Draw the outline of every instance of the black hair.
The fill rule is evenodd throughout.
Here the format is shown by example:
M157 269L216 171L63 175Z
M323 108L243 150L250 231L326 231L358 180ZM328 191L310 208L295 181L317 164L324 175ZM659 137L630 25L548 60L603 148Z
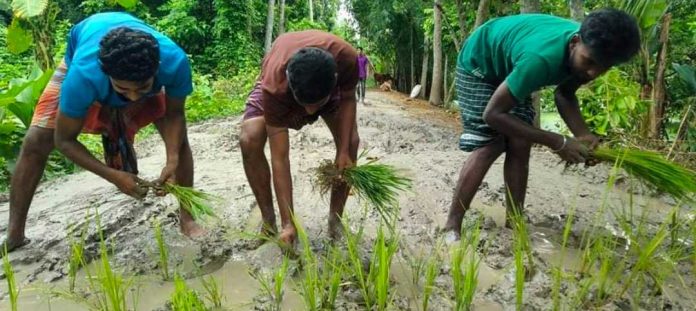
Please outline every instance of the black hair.
M337 65L332 54L322 49L314 47L309 47L301 49L292 56L289 61L287 67L288 82L290 87L299 102L305 104L315 103L329 95L336 84L336 71Z
M584 20L580 28L580 35L584 44L588 47L593 58L599 62L606 65L614 65L620 63L626 62L638 52L640 48L640 31L637 23L634 17L622 11L616 9L608 8L591 12Z
M150 34L146 32L125 27L118 27L108 32L100 41L99 59L102 71L113 79L138 82L145 81L154 76L159 68L160 55L158 41Z
M360 45L359 47L358 45L357 50L363 50L363 49Z

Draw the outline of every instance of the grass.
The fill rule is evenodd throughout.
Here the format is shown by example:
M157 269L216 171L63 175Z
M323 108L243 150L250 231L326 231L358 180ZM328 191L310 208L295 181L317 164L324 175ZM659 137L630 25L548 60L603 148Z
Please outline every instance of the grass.
M222 289L216 280L214 276L210 275L207 277L201 277L201 283L204 289L205 293L205 299L211 303L213 307L218 308L222 308L224 298L222 294Z
M377 159L368 159L367 162L347 169L342 172L338 171L334 163L330 160L324 160L316 170L315 186L319 188L321 194L324 195L329 192L335 185L345 182L352 187L359 198L368 202L371 206L375 208L385 222L392 228L397 214L398 200L398 193L411 188L411 180L400 175L397 169L390 165L377 163ZM357 159L367 158L365 150Z
M679 200L694 202L694 195L696 192L696 172L683 167L664 158L659 153L633 149L612 149L604 147L600 147L594 151L593 156L599 160L611 162L617 162L631 175L656 188L661 191L669 194Z
M171 194L180 202L180 207L189 212L194 219L197 220L207 217L216 217L213 207L216 202L221 202L221 198L193 188L166 183L161 187L145 181L142 185L156 189L162 189L167 193Z
M174 277L174 284L175 288L170 300L171 304L171 309L174 311L206 311L207 309L204 303L199 296L197 292L189 288L184 280L180 275L176 274Z
M17 285L15 277L13 268L10 261L8 253L6 243L4 246L2 259L3 263L3 268L5 276L6 281L8 286L8 294L10 302L10 306L12 311L18 311L18 305L17 301L19 293L19 289Z
M469 228L463 230L459 245L452 250L451 261L451 271L454 294L455 306L454 310L461 311L470 310L478 281L478 269L480 264L480 260L477 255L477 249L480 239L480 219Z
M154 236L158 247L159 259L159 264L160 270L163 280L169 280L169 267L168 262L169 254L168 249L163 237L161 223L158 221L154 221L153 226Z

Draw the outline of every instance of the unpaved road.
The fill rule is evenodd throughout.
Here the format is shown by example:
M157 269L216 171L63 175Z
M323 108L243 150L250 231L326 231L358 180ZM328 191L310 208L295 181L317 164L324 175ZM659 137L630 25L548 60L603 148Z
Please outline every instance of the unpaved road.
M44 292L51 288L66 289L66 261L69 255L69 240L88 222L87 248L89 256L95 257L98 247L98 237L95 233L94 214L98 207L105 236L112 242L114 265L134 276L141 289L138 310L162 309L172 290L172 283L157 281L157 258L151 223L156 219L163 224L165 238L171 249L171 263L197 288L196 275L213 274L222 284L230 310L267 309L257 284L246 272L250 269L275 269L281 257L274 245L268 244L251 251L240 231L254 232L260 221L260 215L244 174L238 145L241 117L233 117L190 125L189 134L195 160L195 184L197 188L222 196L226 201L216 209L220 219L209 223L211 234L200 241L191 240L179 234L174 200L151 197L139 202L119 193L115 187L91 173L83 172L41 184L30 211L26 235L34 242L10 255L22 288L19 310L64 310L85 309L61 298L48 299ZM419 101L407 101L399 94L369 92L367 102L371 105L358 108L359 129L362 145L370 150L371 155L405 170L414 181L414 190L400 196L401 218L398 224L402 245L394 262L395 302L397 309L415 309L419 302L411 296L420 289L408 284L411 277L405 257L430 254L438 238L438 230L444 223L458 171L467 155L456 148L461 127L453 115ZM590 169L565 169L556 156L542 148L535 148L531 159L527 214L530 221L536 261L546 269L560 257L558 244L565 218L572 205L577 207L577 220L573 229L575 235L591 225L611 229L613 220L603 216L596 220L595 213L602 201L609 167L601 165ZM475 305L478 310L508 310L515 306L510 231L502 227L504 215L502 157L493 165L473 203L474 212L469 213L468 220L482 213L486 216L483 235L488 245L481 269ZM291 131L291 160L296 213L307 229L314 249L322 249L326 245L328 201L319 197L311 185L312 170L323 159L333 159L335 151L330 132L320 121L299 131ZM136 144L142 176L154 180L164 162L164 145L158 137L153 136ZM541 272L526 284L525 310L547 309L551 307L549 295L550 276ZM432 310L451 310L449 269L445 265L436 283L440 289L434 293ZM653 221L665 218L669 209L669 201L637 197L637 208L648 203ZM675 288L676 309L692 309L694 294ZM284 304L284 310L302 310L301 296L289 289ZM360 310L350 289L341 294L339 309ZM362 214L359 202L351 196L345 209L349 219L359 219ZM368 239L372 239L380 217L370 213L365 221ZM570 270L576 267L579 254L571 248L563 264ZM0 203L0 233L7 228L8 203ZM627 196L624 192L609 195L610 204L619 205ZM3 280L0 310L7 310L9 306ZM606 310L622 309L620 304L608 303ZM687 288L696 284L689 278Z

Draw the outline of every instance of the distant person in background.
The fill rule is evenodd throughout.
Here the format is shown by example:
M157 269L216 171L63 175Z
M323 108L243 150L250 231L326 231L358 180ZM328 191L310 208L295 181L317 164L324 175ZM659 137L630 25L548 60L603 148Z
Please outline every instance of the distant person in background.
M362 47L357 47L358 55L357 59L358 71L358 75L359 79L357 88L358 94L358 99L361 104L365 104L364 100L366 91L366 80L369 75L368 72L368 65L372 67L372 65L368 58L364 53Z
M582 116L575 92L580 86L594 80L613 66L626 62L638 52L640 45L639 28L634 18L624 12L613 9L604 9L590 13L581 24L571 20L543 14L524 14L493 19L477 29L467 40L458 57L456 81L463 131L459 141L459 149L470 153L461 169L445 227L446 240L458 240L464 215L488 170L501 154L505 152L504 179L509 195L506 200L509 222L510 211L523 212L529 169L530 150L533 143L548 147L562 159L570 163L581 163L591 160L591 150L597 146L599 139L591 132ZM556 85L555 100L558 111L574 136L569 137L535 128L532 124L535 114L530 98L531 93L549 85Z
M5 245L9 251L29 242L25 237L25 228L29 207L51 151L56 148L74 163L114 184L122 192L135 198L143 198L147 192L138 176L137 162L132 144L138 129L154 123L165 144L166 158L158 183L170 182L185 186L193 186L193 159L187 136L184 108L186 98L193 90L190 65L186 53L170 39L140 20L128 14L114 12L93 15L72 27L69 33L64 61L59 65L37 103L31 124L25 136L15 170L11 177L9 223ZM105 163L98 160L77 138L81 132L102 135ZM179 215L181 232L190 237L197 237L206 233L182 207Z

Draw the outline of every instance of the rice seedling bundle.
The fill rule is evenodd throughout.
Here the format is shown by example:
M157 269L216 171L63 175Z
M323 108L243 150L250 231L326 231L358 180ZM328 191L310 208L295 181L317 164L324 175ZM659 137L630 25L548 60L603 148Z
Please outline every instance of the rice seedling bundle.
M216 217L215 213L212 206L216 203L222 201L220 197L189 187L177 185L170 183L165 183L161 186L153 182L141 181L140 184L141 186L163 191L166 193L171 194L179 201L180 207L190 213L195 221L207 216Z
M377 210L383 219L390 224L395 212L394 207L398 206L398 192L411 188L411 181L408 177L401 176L396 168L390 165L378 163L376 159L371 159L365 163L345 169L343 172L339 172L332 160L324 160L316 170L316 175L315 186L319 188L321 194L324 195L330 191L333 186L344 182L353 188L359 198L366 201ZM364 152L360 157L364 158Z
M678 200L693 202L696 191L696 172L681 166L664 158L658 153L648 151L633 149L613 149L605 147L599 147L593 152L593 156L599 160L616 163L631 175L639 179L647 184L656 188L660 191L668 193Z

